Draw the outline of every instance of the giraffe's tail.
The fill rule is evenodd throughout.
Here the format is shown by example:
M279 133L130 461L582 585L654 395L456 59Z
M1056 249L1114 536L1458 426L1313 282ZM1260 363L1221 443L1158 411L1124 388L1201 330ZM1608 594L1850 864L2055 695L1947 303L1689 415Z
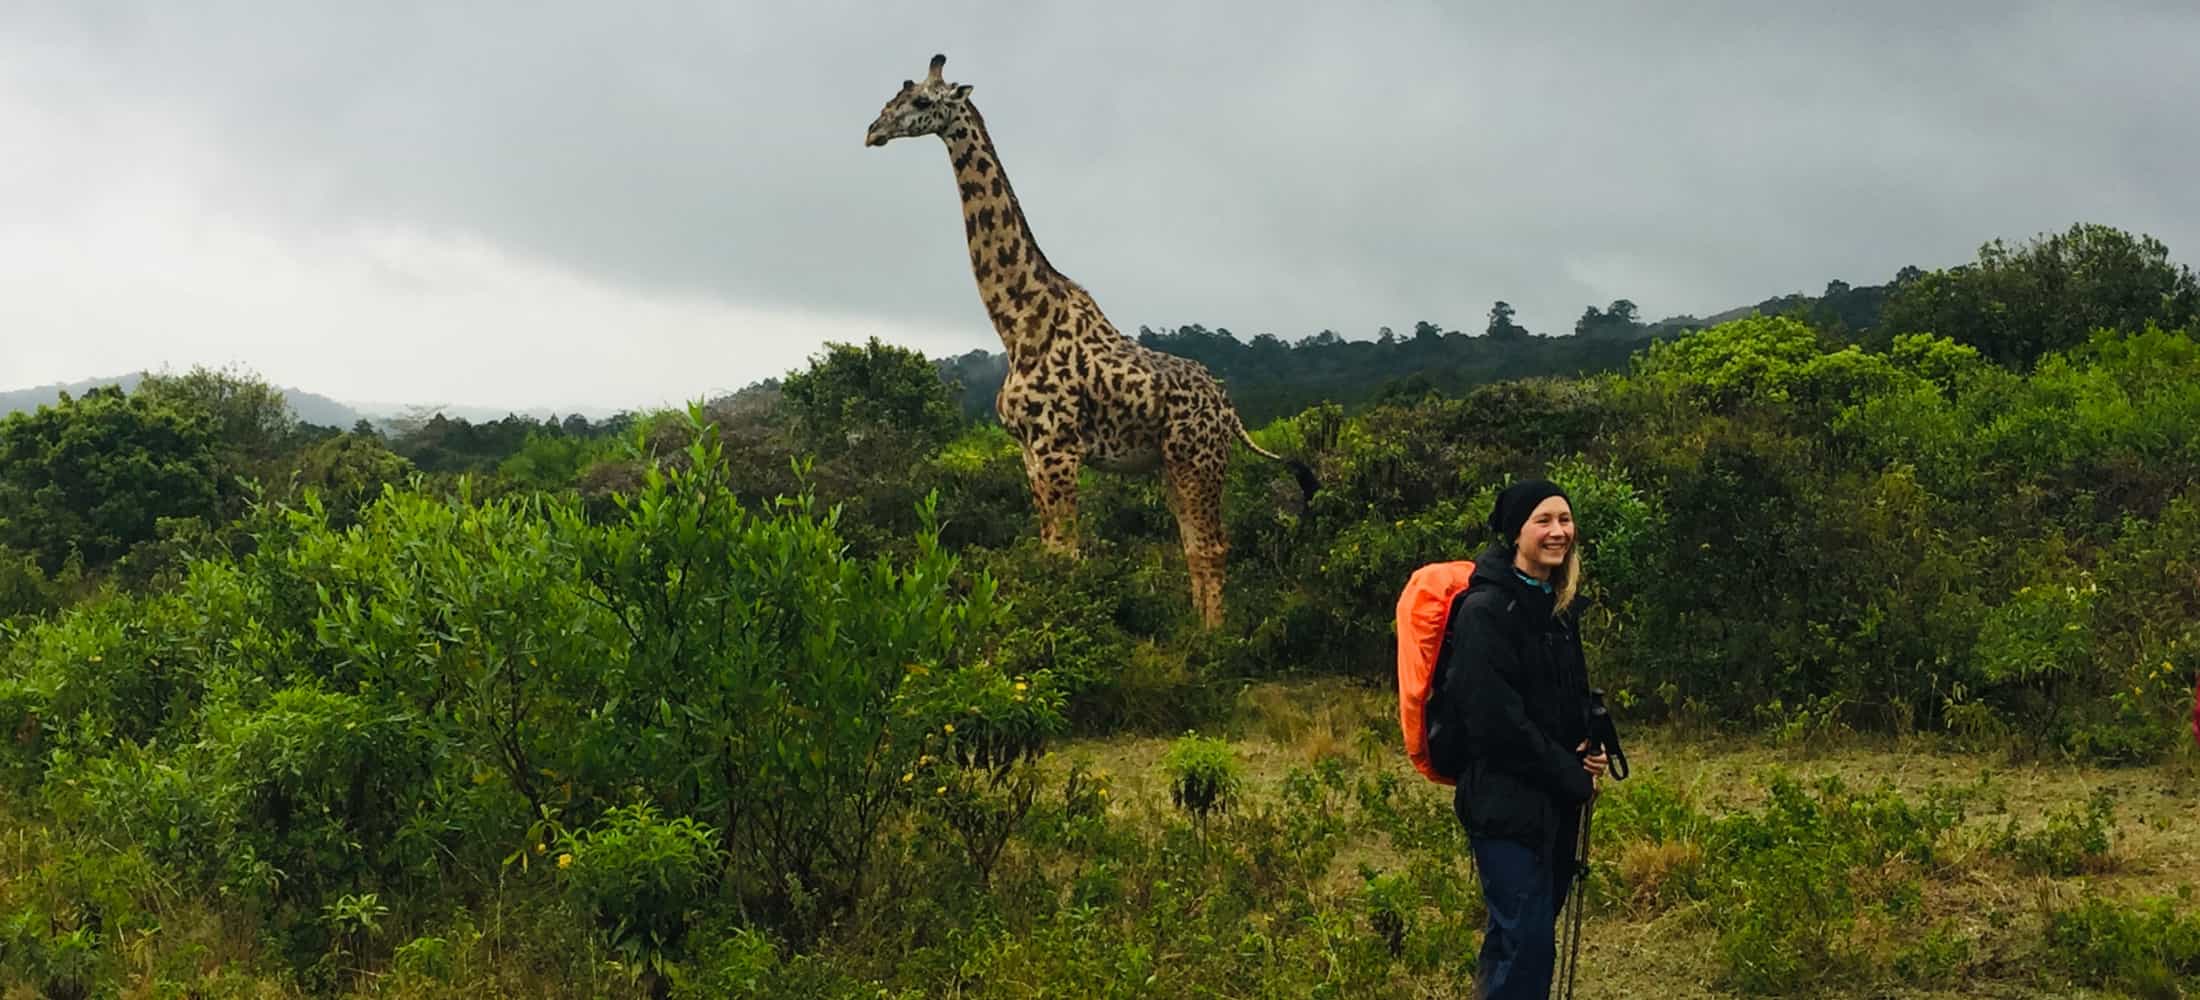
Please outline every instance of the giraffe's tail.
M1239 420L1237 430L1239 438L1250 450L1264 457L1284 464L1291 471L1301 490L1303 502L1310 502L1320 485L1310 465L1303 461L1287 457L1264 449L1253 440L1243 423Z

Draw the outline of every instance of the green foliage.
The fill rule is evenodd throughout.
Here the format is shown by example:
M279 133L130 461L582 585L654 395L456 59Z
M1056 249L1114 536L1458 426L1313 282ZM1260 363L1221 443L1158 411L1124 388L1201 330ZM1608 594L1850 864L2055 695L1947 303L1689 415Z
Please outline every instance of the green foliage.
M1613 463L1596 464L1577 454L1551 463L1546 475L1567 491L1580 531L1585 577L1590 594L1637 594L1656 585L1666 529L1665 517L1655 495L1637 486L1627 470ZM1478 494L1471 508L1485 518L1499 488L1492 488Z
M582 437L543 431L530 432L521 448L497 467L500 474L520 484L538 489L559 489L576 484L582 471L611 454L615 446L613 439L598 437Z
M562 839L556 868L568 894L597 924L633 974L669 978L677 977L676 963L692 914L706 899L718 853L716 831L685 816L665 818L646 802L607 811L596 825Z
M1242 781L1241 767L1228 741L1188 734L1173 743L1160 764L1168 780L1172 802L1204 826L1211 814L1228 811L1238 794Z
M1420 401L1430 394L1457 398L1481 387L1507 381L1620 370L1648 336L1676 332L1678 324L1610 326L1588 336L1538 336L1489 338L1421 321L1412 336L1401 338L1386 332L1372 342L1363 337L1349 340L1333 331L1322 331L1290 345L1265 333L1245 340L1229 331L1192 324L1169 329L1141 328L1135 337L1141 345L1201 363L1230 386L1233 402L1247 423L1255 426L1292 416L1310 408L1332 404L1359 414L1387 403ZM989 421L1007 369L1007 358L997 353L973 352L939 362L942 373L963 385L959 406L967 420Z
M201 415L209 422L214 439L225 454L225 465L234 473L246 475L290 445L299 428L297 420L282 392L252 373L234 369L209 369L201 364L182 374L146 373L131 395L155 407L169 407L181 412Z
M495 421L474 423L462 418L451 418L438 411L421 418L413 417L400 420L390 443L392 450L425 473L489 473L523 447L530 436L549 430L547 425L514 413Z
M1800 322L1789 318L1753 316L1724 324L1678 340L1652 344L1637 361L1633 374L1652 383L1669 382L1709 407L1723 409L1747 402L1789 403L1795 399L1813 367L1823 363L1820 336Z
M1974 264L1929 273L1896 289L1884 308L1879 327L1888 334L1933 333L1976 348L1986 357L2012 368L2025 369L2043 355L2081 345L2098 328L2137 331L2152 323L2170 329L2200 320L2200 285L2190 268L2174 264L2160 241L2099 225L2080 223L2061 233L2043 235L2015 248L1997 239L1982 246Z
M1767 777L1768 800L1760 811L1714 817L1701 810L1689 795L1652 772L1600 796L1594 823L1602 858L1591 884L1614 878L1616 895L1666 908L1693 902L1718 935L1718 951L1728 986L1749 996L1806 992L1834 980L1868 979L1885 958L1877 953L1863 925L1874 920L1908 921L1915 914L1916 876L1944 864L1943 842L1964 820L1967 790L1936 789L1918 804L1887 788L1861 793L1830 777L1809 788L1776 771ZM1929 947L1905 951L1895 960L1929 967L1930 975L1945 977L1967 952L1961 939L1944 937Z
M263 707L223 706L208 718L206 752L217 787L227 787L236 798L235 845L269 868L277 896L313 899L331 887L372 875L379 882L399 878L403 868L398 835L442 750L422 725L367 698L301 687L277 690Z
M2046 934L2051 953L2067 971L2088 982L2146 997L2176 997L2186 988L2200 987L2200 918L2194 915L2192 891L2187 887L2176 894L2123 904L2095 894L2072 908L2051 910Z
M530 822L551 834L638 790L674 818L718 829L711 870L754 915L805 939L859 898L881 833L906 803L899 778L931 753L995 791L999 774L1023 772L1062 726L1063 693L1045 668L1005 672L986 657L997 609L990 580L970 576L927 534L907 566L847 557L831 525L798 500L758 513L737 504L698 414L697 434L681 467L654 467L611 524L595 524L569 504L522 496L487 502L393 490L340 531L321 507L260 509L240 529L253 541L244 557L213 550L160 598L116 598L33 626L9 646L0 684L11 764L46 774L49 801L74 822L126 831L200 885L270 902L300 963L358 950L332 924L278 916L332 905L342 893L399 899L459 880L482 886ZM989 837L1016 828L1013 812Z
M32 553L15 550L0 544L0 620L18 616L41 616L59 609L67 598L65 575L69 572L66 566L62 577L49 577Z
M685 467L651 467L641 493L618 501L624 520L590 532L571 516L561 516L592 594L628 638L617 689L596 717L622 770L645 777L655 799L676 814L720 816L738 891L768 912L793 920L796 897L815 894L826 915L851 903L868 872L871 849L902 775L913 769L923 733L949 723L939 716L951 702L930 695L956 684L998 613L991 581L981 576L958 594L958 560L939 547L929 507L915 562L900 570L883 559L861 563L842 554L831 514L816 518L797 500L772 519L750 513L733 500L713 435L705 432L690 447Z
M363 508L381 495L387 487L406 485L416 471L410 462L390 450L377 435L347 433L320 440L297 454L294 483L301 496L310 495L318 502L333 527L342 528L357 522Z
M780 388L800 426L803 441L821 457L833 458L855 449L875 458L896 454L929 453L951 438L961 422L950 389L934 366L916 351L884 344L874 336L863 346L829 343L823 356L813 358L810 369L789 374Z
M2053 735L2070 687L2083 679L2094 658L2093 617L2099 590L2097 583L2084 579L2066 584L2045 583L2022 588L2005 604L1988 612L1978 638L1978 679L1983 686L2008 698L2015 719L2043 739Z
M1913 332L1899 334L1894 337L1887 352L1887 360L1898 369L1918 376L1944 392L1951 393L1958 392L1979 373L1983 360L1975 348L1944 336Z
M159 518L212 516L223 491L214 433L205 417L110 387L89 391L85 396L0 419L0 543L34 555L45 573L58 572L74 552L89 566L103 566L153 536Z
M2013 817L1992 844L1995 852L2009 858L2021 873L2061 876L2106 872L2111 866L2111 832L2114 827L2114 792L2106 787L2097 790L2081 810L2074 808L2053 812L2039 830L2020 832Z

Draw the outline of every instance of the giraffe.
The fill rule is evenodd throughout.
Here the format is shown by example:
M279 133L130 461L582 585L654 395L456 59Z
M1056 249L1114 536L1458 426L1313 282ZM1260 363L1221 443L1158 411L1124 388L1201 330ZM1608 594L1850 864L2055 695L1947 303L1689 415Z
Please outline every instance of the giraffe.
M1161 471L1186 561L1193 605L1208 629L1221 625L1227 542L1220 513L1227 466L1236 443L1289 466L1309 499L1318 485L1307 465L1266 451L1253 442L1218 379L1195 361L1148 349L1117 331L1085 288L1053 268L1036 242L967 85L943 80L944 55L934 55L924 81L905 80L866 132L865 145L873 148L903 137L938 135L945 143L961 195L970 262L981 299L1011 363L995 407L1000 421L1019 446L1047 548L1075 558L1078 472L1087 464L1105 471L1143 475Z

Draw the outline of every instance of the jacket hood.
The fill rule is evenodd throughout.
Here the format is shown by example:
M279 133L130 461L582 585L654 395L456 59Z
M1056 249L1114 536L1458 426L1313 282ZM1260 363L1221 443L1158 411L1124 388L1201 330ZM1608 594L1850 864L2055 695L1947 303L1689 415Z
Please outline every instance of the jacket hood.
M1510 589L1529 590L1533 589L1519 579L1514 564L1511 550L1502 544L1493 542L1475 557L1472 579L1475 584L1494 582L1499 583Z
M1498 585L1506 593L1525 607L1539 609L1548 617L1556 600L1554 595L1522 579L1514 565L1512 550L1501 543L1493 542L1475 558L1471 581L1474 586Z

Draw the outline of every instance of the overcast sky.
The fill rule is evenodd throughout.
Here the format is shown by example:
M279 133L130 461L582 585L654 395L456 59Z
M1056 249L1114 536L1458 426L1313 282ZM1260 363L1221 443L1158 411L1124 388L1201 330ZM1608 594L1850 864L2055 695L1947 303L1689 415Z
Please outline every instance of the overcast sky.
M1509 300L1531 330L1564 333L1587 305L1631 298L1647 317L1708 312L1786 292L1885 281L1899 266L1960 264L1992 237L2016 242L2084 219L2153 234L2183 263L2200 262L2200 7L2190 3L1553 4L1048 3L374 3L0 1L0 390L164 366L241 365L271 380L350 400L611 408L675 403L784 373L827 342L876 336L937 355L998 346L973 288L944 148L930 138L865 149L861 134L882 103L937 50L983 110L1042 248L1125 329L1198 323L1295 340L1325 328L1359 339L1422 320L1479 332L1493 299Z

